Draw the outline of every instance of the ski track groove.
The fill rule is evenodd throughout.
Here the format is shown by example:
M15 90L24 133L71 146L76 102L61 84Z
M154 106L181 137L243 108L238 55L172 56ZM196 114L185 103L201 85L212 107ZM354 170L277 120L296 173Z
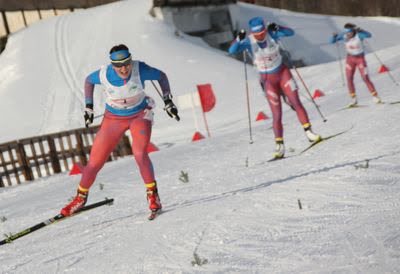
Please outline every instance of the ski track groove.
M57 62L62 73L61 73L67 86L67 88L76 100L70 100L70 103L68 113L73 113L76 108L77 102L81 102L82 97L77 95L75 91L77 89L73 79L73 74L72 69L68 60L68 55L65 50L66 40L65 35L66 37L66 27L65 20L67 20L67 16L59 16L57 20L55 27L55 49ZM68 119L69 123L69 127L72 127L72 120Z

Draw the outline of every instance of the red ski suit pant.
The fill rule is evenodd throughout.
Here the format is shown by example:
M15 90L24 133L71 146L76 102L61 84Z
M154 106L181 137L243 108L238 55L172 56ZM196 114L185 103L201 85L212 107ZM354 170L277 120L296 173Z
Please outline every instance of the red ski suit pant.
M276 140L283 140L282 111L281 99L282 91L286 98L288 99L289 103L294 109L301 124L305 127L309 126L309 119L307 113L300 100L298 94L298 89L289 69L286 65L282 64L281 68L277 72L269 74L260 74L260 80L265 92L268 103L272 112L273 120L273 129Z
M349 93L351 97L355 97L356 96L355 91L354 80L354 76L356 68L358 68L360 72L361 76L363 80L366 84L368 88L368 89L373 96L377 95L375 88L368 75L368 73L367 64L364 56L363 54L361 55L355 56L351 55L347 55L346 62L346 75Z
M129 130L132 137L132 151L145 185L155 181L153 166L148 154L147 149L151 137L152 121L143 118L145 112L143 111L134 115L126 117L114 115L107 111L106 111L100 128L95 138L91 151L88 164L83 170L80 184L80 188L89 189L93 183L99 171L103 166L125 132Z

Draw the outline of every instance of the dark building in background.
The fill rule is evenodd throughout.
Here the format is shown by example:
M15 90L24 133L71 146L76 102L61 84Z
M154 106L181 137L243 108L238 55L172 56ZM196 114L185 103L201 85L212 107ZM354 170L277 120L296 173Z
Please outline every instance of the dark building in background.
M244 0L241 2L246 2L268 7L284 9L300 12L335 15L352 16L385 16L400 17L400 0Z

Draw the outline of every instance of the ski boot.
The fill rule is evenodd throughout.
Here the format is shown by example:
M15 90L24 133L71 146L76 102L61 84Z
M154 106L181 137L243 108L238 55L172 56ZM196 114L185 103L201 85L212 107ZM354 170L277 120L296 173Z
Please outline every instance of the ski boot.
M304 128L306 136L311 143L313 143L318 142L322 140L322 137L320 135L316 134L311 130L311 126L310 124L306 124L306 126Z
M350 104L347 106L350 108L357 107L358 103L358 102L356 97L352 97L351 100Z
M381 101L380 97L378 97L377 95L373 97L373 102L376 104L382 104L382 99Z
M86 204L88 196L88 190L86 189L84 189L79 186L77 193L77 194L73 200L67 205L63 208L62 209L60 213L64 216L66 217L71 215L77 212L78 211Z
M284 158L285 150L285 148L284 143L282 138L276 138L276 145L275 150L273 154L273 158L275 159L279 159Z
M149 205L149 209L153 212L161 210L162 206L159 198L157 186L155 181L152 183L146 184L147 189L146 194L147 192L147 198Z

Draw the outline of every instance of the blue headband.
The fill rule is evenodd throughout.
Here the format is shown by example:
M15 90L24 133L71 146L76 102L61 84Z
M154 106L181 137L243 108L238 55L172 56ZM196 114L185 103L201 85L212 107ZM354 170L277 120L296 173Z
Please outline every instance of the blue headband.
M120 51L116 51L110 54L110 58L112 62L115 61L119 62L120 61L125 61L125 59L129 59L131 56L130 52L127 50L118 50Z
M264 30L265 30L265 25L264 20L260 17L254 17L249 21L249 25L251 32L255 33L260 32Z

